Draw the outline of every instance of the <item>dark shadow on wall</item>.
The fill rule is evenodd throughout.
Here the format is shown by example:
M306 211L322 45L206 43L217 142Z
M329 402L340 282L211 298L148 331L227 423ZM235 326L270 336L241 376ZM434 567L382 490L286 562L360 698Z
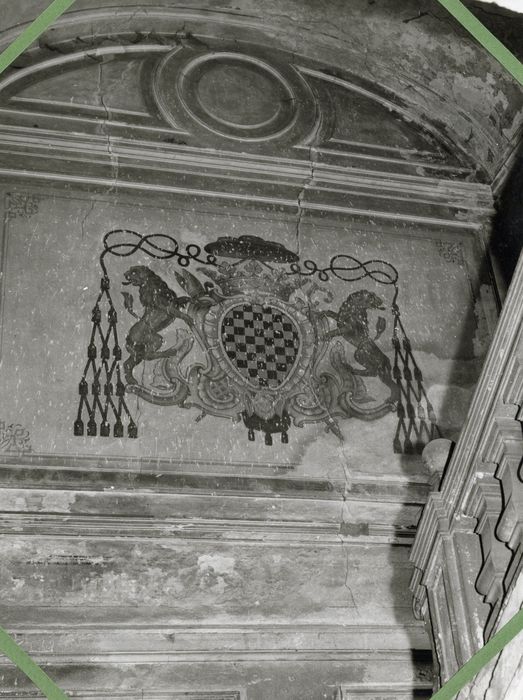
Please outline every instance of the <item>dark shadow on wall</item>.
M523 248L523 146L519 152L510 174L501 193L496 202L496 214L494 218L491 240L491 250L503 283L508 288L520 254Z

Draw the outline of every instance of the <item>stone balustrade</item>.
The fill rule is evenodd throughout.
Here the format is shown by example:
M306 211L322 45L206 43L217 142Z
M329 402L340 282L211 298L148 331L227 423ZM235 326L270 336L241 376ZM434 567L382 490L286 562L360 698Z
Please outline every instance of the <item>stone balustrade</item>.
M523 256L519 261L463 430L456 445L442 438L429 443L423 452L423 461L429 473L432 489L420 521L411 554L415 568L411 583L416 617L424 620L431 635L436 663L436 687L443 684L507 621L507 610L517 611L521 604L523 552ZM501 671L494 666L486 669L479 680L458 697L490 698L488 686L496 686L497 697L509 697L508 680L496 677ZM518 668L517 654L521 660L521 649L506 647L509 661L499 664L499 668Z

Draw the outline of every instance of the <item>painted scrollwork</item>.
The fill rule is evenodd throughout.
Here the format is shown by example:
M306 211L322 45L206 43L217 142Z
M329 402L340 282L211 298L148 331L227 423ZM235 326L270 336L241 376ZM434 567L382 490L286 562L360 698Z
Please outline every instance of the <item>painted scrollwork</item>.
M198 420L210 415L244 422L250 441L262 432L266 444L271 446L275 433L286 444L290 427L323 422L326 430L343 438L338 419L355 418L371 421L393 412L399 417L394 449L420 444L425 433L430 436L436 428L433 413L399 315L396 268L384 261L361 262L350 256L337 255L323 268L307 260L302 268L298 256L281 244L252 236L222 237L201 249L192 243L183 250L174 238L118 230L105 235L102 257L102 292L111 303L108 314L109 330L101 331L100 296L93 314L93 331L86 368L80 386L80 405L74 433L82 434L82 412L88 411L88 433L93 435L97 412L101 418L100 434L105 435L111 410L116 416L117 433L121 433L121 418L128 410L125 395L135 395L152 404L199 410ZM138 250L157 260L174 260L179 267L173 272L179 291L172 289L158 272L145 265L130 266L122 276L124 307L133 320L126 333L125 346L127 353L120 372L121 351L117 343L116 312L111 298L107 256L132 257ZM324 283L332 277L345 282L366 279L394 288L391 304L393 361L379 345L388 325L384 315L378 315L373 326L374 313L388 311L383 296L365 288L348 292L337 309L331 308L333 293L314 280L315 275ZM89 401L87 376L93 373L95 393ZM117 375L117 406L113 400L112 375ZM186 268L192 263L200 264L194 274ZM95 338L102 339L99 355L95 346ZM418 404L418 421L412 405L413 398ZM132 435L138 430L129 415ZM110 363L110 337L115 342ZM107 380L102 392L100 376Z

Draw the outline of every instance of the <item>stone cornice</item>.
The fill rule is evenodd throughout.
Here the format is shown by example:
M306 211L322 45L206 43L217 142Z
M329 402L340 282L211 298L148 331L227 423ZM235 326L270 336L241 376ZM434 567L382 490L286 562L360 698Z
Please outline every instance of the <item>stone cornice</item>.
M228 690L194 691L163 691L159 689L148 687L147 696L147 700L243 700L244 696L241 690ZM144 697L142 691L109 691L88 690L77 693L73 696L79 700L140 700ZM15 695L8 691L5 694L0 688L0 699L5 697L5 700L16 700L26 698L28 699L37 697L33 691L29 690L17 690Z
M410 546L414 537L414 531L384 523L365 523L277 522L217 519L200 521L174 518L157 519L132 517L77 516L53 514L38 515L32 514L1 514L0 519L0 534L8 536L13 534L37 537L65 537L76 535L86 541L94 539L106 539L113 541L119 539L136 540L166 539L173 540L259 544L269 546L285 545L302 547L306 546L317 547L334 546L339 548L341 543L364 546L390 544Z
M349 151L338 157L327 150L317 149L306 158L272 157L255 154L242 154L125 137L64 133L48 129L3 125L0 129L0 177L65 182L81 187L97 186L109 190L137 190L164 193L182 193L213 198L253 201L296 209L338 212L349 215L479 232L494 213L490 188L484 185L456 180L440 169L430 173L430 166L413 163L393 157L377 157ZM424 175L414 175L416 167L423 167Z
M101 648L108 663L115 658L143 656L143 661L163 661L167 655L174 660L221 657L228 659L236 655L247 659L253 656L267 657L290 653L294 650L302 656L312 658L324 658L330 653L337 657L363 658L372 653L391 659L411 653L409 648L422 649L427 648L427 640L421 623L374 624L359 622L340 625L299 622L292 624L267 621L263 623L237 624L233 623L215 624L128 625L110 624L88 625L79 620L72 624L41 627L37 625L9 625L9 631L37 654L55 662L61 660L72 662L86 656L98 656L103 661ZM50 636L55 640L52 652L48 652Z
M273 498L308 499L331 501L344 501L348 496L366 501L378 501L419 505L425 502L428 488L426 481L409 477L375 477L361 473L353 475L348 483L346 479L323 479L304 476L294 476L287 470L276 465L250 465L234 464L235 474L220 467L219 471L210 470L212 465L200 464L169 464L168 469L154 464L154 460L127 460L123 465L120 460L119 468L107 460L88 458L35 458L25 457L15 458L2 455L0 459L0 489L6 488L92 491L130 492L134 494L212 494L216 492L237 496Z

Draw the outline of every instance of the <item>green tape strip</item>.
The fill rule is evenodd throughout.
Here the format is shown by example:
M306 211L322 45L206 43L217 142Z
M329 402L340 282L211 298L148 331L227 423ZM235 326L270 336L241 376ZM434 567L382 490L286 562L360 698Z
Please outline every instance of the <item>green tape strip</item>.
M7 49L0 54L0 74L19 56L59 17L76 1L74 0L54 0L12 43Z
M433 696L430 700L452 700L459 691L476 676L479 671L490 661L516 636L523 630L523 610L518 613ZM438 0L503 66L523 86L523 65L472 13L458 0ZM49 677L11 637L7 632L0 627L0 649L44 694L48 700L69 700L68 696L64 694ZM0 74L21 54L60 16L73 4L76 0L54 0L48 7L0 56Z
M480 44L486 48L499 63L523 86L523 65L459 0L438 0L464 27L471 34L475 37Z
M8 657L34 684L45 696L49 700L70 700L69 698L30 657L12 638L4 629L0 627L0 651Z
M466 686L477 675L479 671L495 657L503 648L523 630L523 609L513 616L510 621L500 629L498 633L481 649L453 676L445 684L441 689L434 694L430 700L452 700L458 692Z

